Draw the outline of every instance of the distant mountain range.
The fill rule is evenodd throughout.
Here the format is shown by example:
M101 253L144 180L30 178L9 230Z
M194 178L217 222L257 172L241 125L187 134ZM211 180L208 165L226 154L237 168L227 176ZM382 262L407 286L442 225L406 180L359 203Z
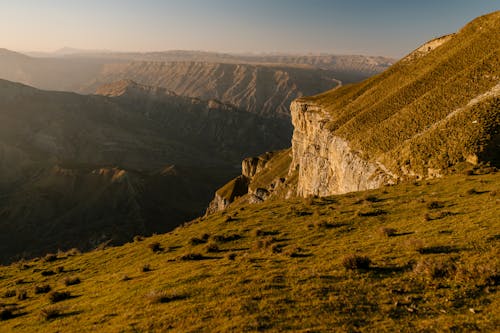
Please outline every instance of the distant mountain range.
M3 49L0 52L0 78L33 86L41 89L93 93L99 86L124 79L131 79L141 84L164 87L180 95L205 99L217 99L248 111L269 116L289 115L288 106L294 98L318 93L333 88L341 82L345 84L358 81L384 70L393 63L393 59L381 57L321 55L317 56L257 55L235 55L190 51L177 51L144 53L80 52L76 50L55 54L49 57L31 57L18 53Z

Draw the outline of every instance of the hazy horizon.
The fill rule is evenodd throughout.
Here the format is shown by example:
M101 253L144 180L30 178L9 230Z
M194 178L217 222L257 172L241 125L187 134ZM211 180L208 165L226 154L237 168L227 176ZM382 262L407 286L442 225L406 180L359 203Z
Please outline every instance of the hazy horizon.
M119 52L145 52L179 50L188 50L229 53L354 54L401 57L425 41L454 32L473 18L500 9L499 5L487 0L470 2L465 0L422 1L408 3L394 0L380 1L356 0L351 1L319 0L306 1L294 0L265 0L243 1L217 0L206 1L198 0L170 1L148 0L139 2L111 0L105 1L74 1L48 0L43 2L32 0L21 0L14 2L0 1L0 8L4 17L0 22L0 28L11 33L4 37L1 47L20 52L53 52L65 47L87 50L97 50Z

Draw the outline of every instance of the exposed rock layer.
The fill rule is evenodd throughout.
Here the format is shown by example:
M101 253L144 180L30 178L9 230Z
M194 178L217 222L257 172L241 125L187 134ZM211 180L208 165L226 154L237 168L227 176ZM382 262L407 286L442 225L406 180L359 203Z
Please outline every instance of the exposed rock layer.
M351 149L347 141L337 136L324 126L329 116L319 107L297 100L292 103L291 108L292 120L294 127L294 132L292 142L293 160L291 166L291 171L298 170L297 195L301 196L316 195L323 196L377 188L385 184L393 183L396 179L382 165L368 161L362 157L360 153Z

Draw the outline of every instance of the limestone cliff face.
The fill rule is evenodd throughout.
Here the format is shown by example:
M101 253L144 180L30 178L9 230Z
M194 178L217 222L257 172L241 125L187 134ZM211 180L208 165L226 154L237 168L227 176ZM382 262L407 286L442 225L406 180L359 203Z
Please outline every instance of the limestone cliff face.
M382 164L369 161L363 158L360 152L351 149L348 142L337 136L325 127L328 120L327 116L320 107L299 100L295 100L291 106L292 122L295 128L292 140L292 147L293 157L290 172L298 172L297 187L297 196L317 195L323 196L377 188L385 184L395 183L395 178Z

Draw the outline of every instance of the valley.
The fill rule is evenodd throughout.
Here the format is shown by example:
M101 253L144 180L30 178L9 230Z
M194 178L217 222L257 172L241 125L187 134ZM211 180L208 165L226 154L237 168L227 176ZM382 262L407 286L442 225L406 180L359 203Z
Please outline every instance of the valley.
M455 32L426 41L398 60L383 56L318 53L231 53L181 50L129 52L64 48L55 52L20 53L0 48L0 332L470 332L496 332L500 326L500 246L500 10L477 17ZM272 40L278 49L284 49L282 24L296 32L288 42L316 43L315 37L331 38L348 50L358 37L370 51L379 48L375 33L387 33L378 21L396 13L393 8L375 8L354 26L344 19L325 36L323 29L338 23L332 17L338 4L324 3L328 16L308 8L291 15L298 4L291 2L284 8L249 6L261 9L250 30L267 28L260 45ZM417 40L416 32L429 34L409 20L422 4L397 12L407 17L391 24L396 40L382 41L388 51L398 43ZM217 38L232 34L225 26L250 23L218 20L219 10L232 19L241 3L231 2L214 12L209 7L196 21L212 20L202 28L212 32L222 22ZM174 24L175 9L186 8L171 2L156 24ZM126 22L116 40L137 37ZM140 17L147 6L141 3L131 17ZM441 7L444 18L459 16L447 8ZM248 27L239 30L237 41L245 40ZM156 34L143 34L140 40L145 43ZM268 20L274 9L272 25L255 24ZM349 14L347 3L338 13ZM161 35L165 41L179 33ZM123 4L116 11L131 10Z

